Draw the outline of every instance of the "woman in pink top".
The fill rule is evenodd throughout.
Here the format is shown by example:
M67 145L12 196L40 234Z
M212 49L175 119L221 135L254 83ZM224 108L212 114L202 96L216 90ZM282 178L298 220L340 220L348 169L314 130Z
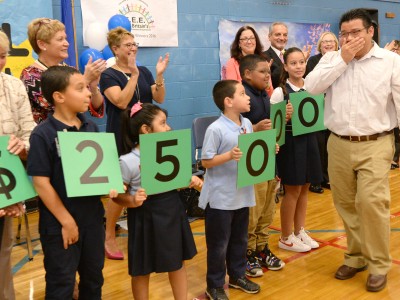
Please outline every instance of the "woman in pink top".
M254 28L250 26L246 25L241 27L238 31L233 42L231 46L231 58L227 61L226 66L226 79L236 80L241 82L242 80L239 70L239 64L241 59L245 56L251 54L257 54L264 57L263 51L263 47L257 34ZM273 90L272 81L266 90L270 97L273 91Z

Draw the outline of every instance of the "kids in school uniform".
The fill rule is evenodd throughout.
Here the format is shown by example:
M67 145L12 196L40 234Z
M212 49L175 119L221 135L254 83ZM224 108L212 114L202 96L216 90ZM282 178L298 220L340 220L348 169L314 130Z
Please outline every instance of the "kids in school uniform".
M128 255L129 273L131 277L132 292L135 299L149 299L149 284L150 274L154 272L168 272L169 279L175 299L187 300L187 279L184 261L193 258L197 251L185 211L177 190L168 191L163 193L148 196L145 190L141 188L139 135L158 132L165 132L171 130L166 121L167 117L167 112L159 107L149 103L135 103L131 109L126 109L122 114L122 154L120 158L120 163L123 180L128 192L118 196L114 201L123 206L128 207ZM193 175L190 187L195 186L201 187L203 181Z
M103 221L104 209L99 196L71 197L67 196L57 136L57 131L92 132L98 132L97 126L80 113L87 111L90 101L91 93L88 88L84 76L75 68L64 66L52 66L42 74L41 88L44 96L55 108L54 114L49 116L47 120L38 125L32 133L30 140L31 147L28 156L27 172L32 176L34 186L40 198L39 203L39 231L44 257L44 262L46 286L46 299L72 299L74 289L76 272L80 275L79 289L79 299L101 299L103 280L102 270L104 265L104 228Z
M260 286L246 278L245 273L246 269L247 229L249 221L249 207L255 206L254 187L250 186L238 189L236 185L237 177L237 162L243 154L237 146L239 134L252 133L252 123L247 119L242 117L241 113L250 111L250 102L242 84L234 80L223 80L216 83L213 89L213 98L217 106L222 112L221 116L207 128L202 149L202 164L207 170L204 185L200 194L199 207L205 209L205 224L207 251L207 284L206 295L211 299L228 299L223 287L225 283L225 274L229 274L229 287L236 288L248 293L256 293L260 292Z
M248 237L246 275L252 277L258 277L263 275L262 267L272 270L279 270L283 268L285 263L273 254L268 245L269 235L268 226L272 225L276 204L275 199L278 180L276 178L263 182L254 185L255 193L256 205L250 209ZM242 114L252 122L254 131L259 131L271 129L270 110L270 100L266 90L270 81L270 70L269 65L266 59L256 54L253 54L243 57L240 63L240 71L243 85L247 94L250 98L250 111Z

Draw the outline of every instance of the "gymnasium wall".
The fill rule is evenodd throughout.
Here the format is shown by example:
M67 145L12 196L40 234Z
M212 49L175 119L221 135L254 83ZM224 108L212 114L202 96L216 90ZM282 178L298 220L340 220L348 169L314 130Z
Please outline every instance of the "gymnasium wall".
M338 21L342 13L349 9L358 7L379 9L380 37L381 47L393 39L400 39L400 0L394 0L334 0L276 0L178 0L178 16L179 48L139 48L138 59L141 64L147 66L155 75L155 65L159 56L170 52L170 63L165 75L167 94L163 107L169 111L169 123L174 129L190 128L194 117L219 114L212 100L211 91L213 86L220 78L218 23L220 19L267 22L280 21L314 23L331 23L333 32L338 33ZM78 48L80 54L83 50L81 9L79 0L75 0L75 8ZM53 0L53 10L54 18L61 19L61 9L59 0ZM385 17L385 12L393 12L397 15L393 20ZM100 127L104 130L105 119L96 120Z

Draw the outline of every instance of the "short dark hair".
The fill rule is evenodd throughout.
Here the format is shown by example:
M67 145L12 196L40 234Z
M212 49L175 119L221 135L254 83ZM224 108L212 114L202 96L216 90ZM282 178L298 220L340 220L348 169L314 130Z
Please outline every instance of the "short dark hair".
M339 26L339 30L340 30L342 23L351 21L357 19L361 19L365 28L370 28L368 27L372 26L372 22L371 15L364 9L358 8L347 11L343 14L340 19Z
M254 70L259 62L266 62L267 60L266 58L256 54L249 54L242 58L242 59L240 62L239 68L242 79L244 79L244 74L246 70L250 70L250 71Z
M70 77L75 74L81 74L78 70L72 67L68 66L51 66L45 71L43 73L41 77L41 87L42 93L44 97L50 104L54 105L54 101L53 94L55 92L61 92L65 91L69 84Z
M233 98L234 94L236 91L236 87L239 83L238 81L234 80L222 80L217 82L214 86L212 91L215 104L223 113L225 109L224 104L224 99L227 97Z
M253 27L247 25L240 27L236 34L234 41L232 42L231 47L230 53L232 58L235 58L239 63L243 56L242 52L239 45L239 43L240 37L243 31L248 30L252 31L255 37L256 46L255 50L255 54L263 55L263 47L259 37L257 33Z

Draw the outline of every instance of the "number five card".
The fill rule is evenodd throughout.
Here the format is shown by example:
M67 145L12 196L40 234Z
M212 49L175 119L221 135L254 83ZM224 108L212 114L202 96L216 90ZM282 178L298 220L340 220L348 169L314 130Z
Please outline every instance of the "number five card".
M19 157L10 153L7 149L9 138L8 136L0 136L0 209L22 201L35 197L36 195L34 188L29 180Z
M61 154L61 158L68 197L72 197L98 195L107 195L111 189L115 189L120 193L124 193L122 177L118 157L114 134L112 133L74 132L58 132L58 138Z
M276 141L276 130L274 129L247 134L243 134L239 136L238 146L243 154L238 163L238 172L237 187L238 189L243 187L270 180L275 177L275 163Z
M145 134L140 135L140 147L141 183L143 187L148 195L169 191L179 188L186 187L190 184L192 171L191 148L191 133L190 129L185 129L159 133Z

